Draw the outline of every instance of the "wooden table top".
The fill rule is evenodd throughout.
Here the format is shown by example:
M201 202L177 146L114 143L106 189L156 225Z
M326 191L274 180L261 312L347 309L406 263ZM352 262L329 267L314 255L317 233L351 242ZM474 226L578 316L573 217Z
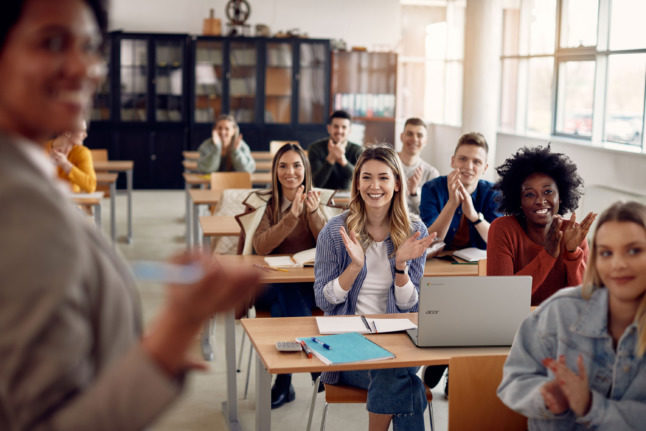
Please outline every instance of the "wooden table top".
M197 151L183 151L182 154L185 159L195 160L199 158L199 152Z
M134 166L134 162L129 160L110 160L106 161L97 161L93 162L94 168L96 172L123 171L132 170Z
M190 185L210 185L210 174L205 174L191 173L185 172L182 174L186 183ZM251 174L251 180L253 185L260 185L265 186L271 184L271 173L267 172L255 172Z
M276 374L294 372L304 372L370 369L419 366L424 365L446 365L451 357L475 355L508 354L509 347L458 347L436 348L419 348L414 345L406 333L401 332L396 333L365 335L372 341L393 353L396 358L386 360L361 362L352 364L326 365L315 357L308 359L302 352L280 353L275 346L276 341L292 341L297 337L320 336L314 317L263 318L241 319L242 324L264 365L268 372ZM417 324L417 313L402 313L398 314L378 315L383 318L408 318Z
M183 167L188 170L193 171L197 171L197 161L195 160L183 160L182 163Z
M199 205L203 204L212 205L216 204L220 201L222 194L222 190L206 189L190 189L189 194L193 203Z
M239 236L241 229L234 216L199 216L199 222L203 232L203 235L208 237L227 236Z
M270 162L273 158L273 155L268 151L251 151L251 155L254 159L256 162L261 161L269 160Z
M255 172L266 172L271 171L272 165L272 161L270 160L259 160L255 162Z
M117 181L118 175L117 173L105 172L96 172L96 176L97 184L111 184Z
M269 172L255 172L251 174L251 180L253 185L258 185L267 186L271 185L271 173Z
M447 261L433 258L426 261L424 273L424 276L478 276L478 265L457 265ZM283 283L314 282L314 267L303 267L301 268L290 268L285 271L272 270L270 269L262 272L263 281L267 283ZM225 262L244 263L250 265L256 265L265 266L264 256L254 255L219 255L218 258Z
M73 193L71 196L73 202L78 205L85 205L90 206L100 204L104 194L103 192L96 192L92 193Z

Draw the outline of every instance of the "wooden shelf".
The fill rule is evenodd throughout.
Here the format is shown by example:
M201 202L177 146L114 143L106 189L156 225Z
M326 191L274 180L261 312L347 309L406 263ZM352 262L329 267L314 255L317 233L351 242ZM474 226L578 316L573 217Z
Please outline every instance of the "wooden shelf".
M382 122L387 123L396 121L394 117L353 117L353 122Z

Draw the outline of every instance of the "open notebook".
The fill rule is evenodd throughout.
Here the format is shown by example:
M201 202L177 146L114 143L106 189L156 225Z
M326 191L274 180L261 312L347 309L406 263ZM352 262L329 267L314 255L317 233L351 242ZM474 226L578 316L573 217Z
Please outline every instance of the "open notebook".
M318 328L320 334L336 334L353 332L362 333L382 333L403 331L417 328L417 326L407 318L367 318L363 316L318 316L316 320Z
M287 268L296 268L306 266L313 266L315 257L316 248L312 248L296 253L291 256L265 256L264 260L270 267Z

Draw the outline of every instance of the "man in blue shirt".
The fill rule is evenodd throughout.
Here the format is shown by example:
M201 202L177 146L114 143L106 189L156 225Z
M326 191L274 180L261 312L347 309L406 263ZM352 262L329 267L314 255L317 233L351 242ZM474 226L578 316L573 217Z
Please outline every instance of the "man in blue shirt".
M423 185L420 206L420 215L430 232L437 232L437 237L447 244L446 248L455 250L467 247L476 247L485 250L490 222L499 216L495 199L498 192L493 190L493 183L480 179L487 169L488 144L482 134L473 132L462 135L459 139L454 154L451 158L452 172L447 176L437 177Z

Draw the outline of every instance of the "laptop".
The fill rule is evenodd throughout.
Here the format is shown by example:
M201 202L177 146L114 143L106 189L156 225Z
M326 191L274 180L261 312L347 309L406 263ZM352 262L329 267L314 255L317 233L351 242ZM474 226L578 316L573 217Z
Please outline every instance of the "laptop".
M531 276L465 276L463 277L423 277L420 286L418 328L408 330L409 337L419 347L472 346L511 346L515 334L520 324L530 313L531 299Z

